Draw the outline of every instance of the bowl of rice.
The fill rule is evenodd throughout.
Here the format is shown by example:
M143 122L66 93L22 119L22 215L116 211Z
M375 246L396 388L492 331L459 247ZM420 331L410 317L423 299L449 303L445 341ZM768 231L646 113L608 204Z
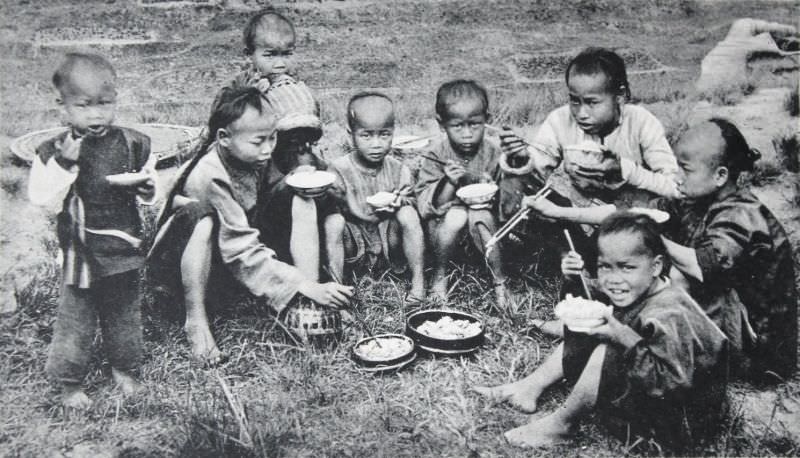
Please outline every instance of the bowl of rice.
M484 327L482 322L477 316L461 311L441 309L431 309L416 312L408 316L406 324L406 333L416 344L419 348L432 353L447 354L463 354L472 352L478 349L484 342Z
M388 333L372 336L360 340L352 347L352 358L362 367L375 370L386 370L400 368L415 358L415 346L414 341L405 335Z
M298 172L291 174L286 177L286 184L292 188L298 195L308 198L318 197L326 192L329 187L335 182L336 178L334 174L330 172L318 170L308 171Z
M498 190L498 186L493 183L476 183L461 187L456 192L456 196L469 207L475 209L487 208L491 206L491 202Z

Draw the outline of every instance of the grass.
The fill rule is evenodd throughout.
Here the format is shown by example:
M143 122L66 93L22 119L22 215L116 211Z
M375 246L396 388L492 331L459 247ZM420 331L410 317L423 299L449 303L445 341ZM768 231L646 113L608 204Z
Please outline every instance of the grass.
M362 373L349 359L348 349L364 333L355 323L346 323L340 347L328 351L297 347L258 300L230 299L214 317L213 331L231 360L218 369L207 370L192 363L180 324L161 317L171 304L146 295L144 313L146 356L141 375L149 390L136 398L124 399L110 382L108 367L96 351L86 383L95 405L86 415L64 415L44 372L58 292L59 273L52 221L23 202L27 170L5 158L0 163L0 210L15 217L0 220L1 265L17 294L19 310L0 319L0 454L11 456L101 455L109 451L124 456L524 456L504 442L501 433L528 420L509 406L491 404L468 391L471 384L511 382L535 369L556 344L531 327L530 319L549 316L561 282L554 273L559 261L538 248L564 244L560 239L516 252L510 267L517 314L486 312L490 286L478 259L466 257L453 266L453 307L478 312L488 327L488 343L472 357L422 357L401 373L376 376ZM643 104L661 119L671 142L685 130L688 114L698 99L691 88L701 57L724 35L731 18L757 14L765 19L780 20L794 13L790 6L777 3L669 1L619 2L602 1L573 3L497 1L489 8L478 0L432 2L405 0L396 4L377 2L296 2L278 7L298 22L298 56L321 103L325 132L321 146L327 159L338 155L346 138L343 107L350 96L370 80L386 83L381 89L396 99L399 132L424 134L438 131L433 116L433 96L439 83L455 77L474 77L489 87L493 124L511 126L528 135L550 110L566 102L564 83L517 85L502 63L516 54L571 50L595 44L641 49L676 71L630 76L634 102ZM241 62L239 29L250 13L214 9L143 10L121 2L28 2L0 27L0 62L5 70L0 77L2 133L13 136L60 123L48 77L61 50L35 50L26 40L33 30L93 23L151 28L175 42L134 48L97 48L112 58L120 76L120 121L203 125L218 82L228 80ZM719 437L688 452L697 455L797 455L799 446L781 432L756 428L739 401L753 389L739 386L733 388L733 408ZM406 281L378 274L375 281L364 281L362 314L375 332L402 332L404 315L400 299ZM613 439L601 426L587 420L572 443L541 451L545 456L616 456L661 454L658 443ZM740 87L705 96L718 104L736 103ZM543 397L542 410L553 410L567 393L562 387ZM762 173L772 181L785 176L776 165ZM797 396L798 380L785 383L786 396ZM231 406L241 407L247 421L235 416ZM223 382L232 392L233 403L224 394ZM770 80L777 84L788 76L784 73ZM151 231L152 213L145 224Z

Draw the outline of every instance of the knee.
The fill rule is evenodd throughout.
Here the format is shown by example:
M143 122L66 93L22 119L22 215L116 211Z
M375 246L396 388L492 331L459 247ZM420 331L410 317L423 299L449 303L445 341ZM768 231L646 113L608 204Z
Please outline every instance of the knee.
M478 210L469 210L467 214L467 219L470 227L474 227L481 224L490 229L496 226L496 219L492 213L487 209L482 209Z
M421 229L421 225L419 216L417 212L413 207L409 206L405 206L398 209L396 213L395 217L400 226L406 229Z
M464 209L458 208L451 208L445 215L442 224L443 228L445 228L450 231L459 231L465 227L469 219L468 214Z

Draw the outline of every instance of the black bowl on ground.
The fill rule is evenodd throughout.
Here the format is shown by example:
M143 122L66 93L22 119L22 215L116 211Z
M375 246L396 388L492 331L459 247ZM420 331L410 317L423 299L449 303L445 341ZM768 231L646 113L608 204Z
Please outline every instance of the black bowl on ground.
M402 334L392 334L390 333L377 335L359 340L352 348L352 356L353 360L365 369L370 369L379 371L384 369L389 370L399 368L412 361L415 357L415 345L412 339ZM372 355L365 353L368 348L376 353ZM376 347L375 342L381 343L382 347Z
M477 316L461 311L441 309L432 309L415 312L407 317L406 328L406 333L416 343L417 347L428 352L449 355L467 354L477 350L484 342L485 331L482 322ZM455 320L463 320L480 324L480 332L474 335L464 337L442 338L434 337L419 331L418 328L424 323L428 321L436 322L445 317L449 317Z

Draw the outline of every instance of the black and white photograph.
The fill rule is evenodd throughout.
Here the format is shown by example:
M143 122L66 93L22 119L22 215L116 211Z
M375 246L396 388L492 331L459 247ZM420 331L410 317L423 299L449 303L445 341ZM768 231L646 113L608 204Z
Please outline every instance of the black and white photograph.
M800 375L798 371L798 309L800 297L800 0L0 0L0 456L66 458L217 457L445 457L800 456Z

